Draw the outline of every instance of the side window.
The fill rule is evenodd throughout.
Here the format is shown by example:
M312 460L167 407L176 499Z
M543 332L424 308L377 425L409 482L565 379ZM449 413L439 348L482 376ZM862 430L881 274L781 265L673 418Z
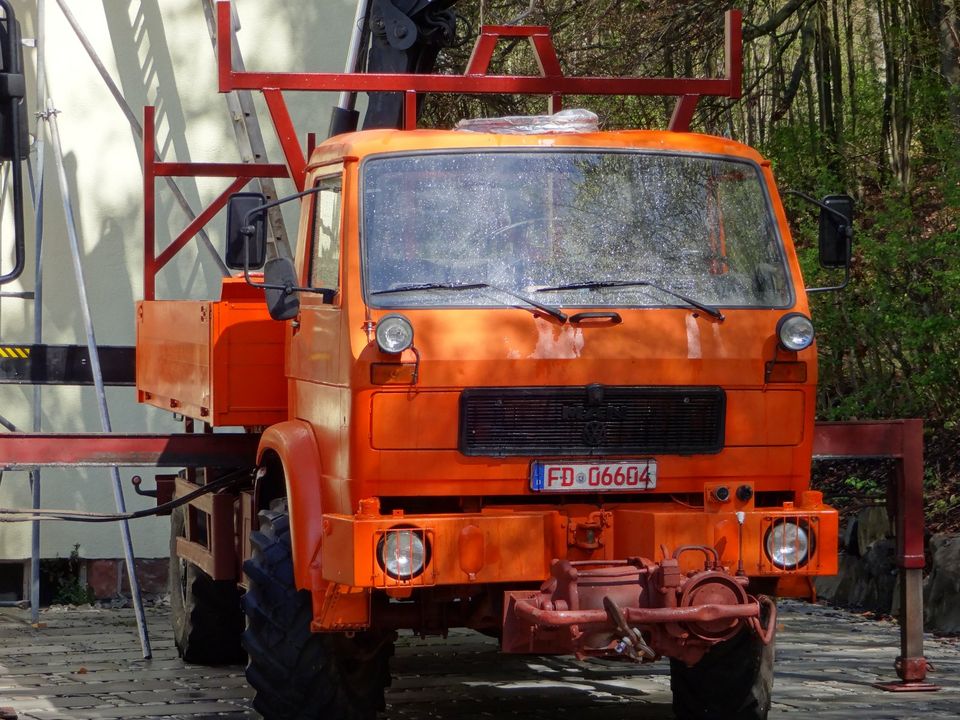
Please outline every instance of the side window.
M322 188L315 196L314 204L311 257L310 283L312 287L339 290L340 228L341 178L337 177L318 180L316 187Z

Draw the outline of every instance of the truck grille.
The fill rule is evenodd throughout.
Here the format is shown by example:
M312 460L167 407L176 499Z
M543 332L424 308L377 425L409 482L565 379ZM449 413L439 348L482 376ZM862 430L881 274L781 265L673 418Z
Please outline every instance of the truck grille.
M725 395L720 387L625 387L590 385L583 387L536 388L476 388L463 391L460 403L459 451L468 456L549 455L558 456L649 454L699 454L720 452L724 441Z

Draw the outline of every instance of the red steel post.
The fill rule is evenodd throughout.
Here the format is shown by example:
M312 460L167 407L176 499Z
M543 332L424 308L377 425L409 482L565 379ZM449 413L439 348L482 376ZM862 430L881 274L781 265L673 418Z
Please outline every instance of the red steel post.
M902 426L901 451L896 474L896 524L897 556L900 573L901 652L894 665L901 682L877 684L880 688L892 691L937 691L940 687L925 682L928 665L923 653L923 602L922 571L925 565L924 544L923 471L923 441L922 420L904 420Z
M155 279L156 275L155 256L155 108L147 105L144 109L143 158L144 168L144 258L143 294L144 300L155 300Z
M408 130L413 130L417 128L417 104L418 98L416 92L407 90L404 94L404 112L403 129Z
M730 85L726 95L732 99L739 99L742 95L742 11L738 10L730 10L725 13L725 72Z
M684 95L679 97L675 106L668 128L673 131L688 132L700 95Z
M284 154L289 175L293 181L298 191L304 191L306 168L306 159L286 104L279 89L265 87L261 89L269 111Z
M896 460L897 468L892 487L896 512L897 559L900 569L900 609L901 649L894 665L901 682L877 683L876 687L891 691L918 691L939 690L938 686L925 683L927 663L923 655L923 616L922 571L924 564L924 515L922 498L923 478L923 422L917 419L891 421L818 423L815 428L814 455L818 458L891 458Z

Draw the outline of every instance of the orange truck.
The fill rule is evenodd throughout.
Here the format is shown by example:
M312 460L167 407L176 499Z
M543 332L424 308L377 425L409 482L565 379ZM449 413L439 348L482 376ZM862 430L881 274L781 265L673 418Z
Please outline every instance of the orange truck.
M460 626L495 635L508 653L561 653L645 663L669 657L675 712L679 718L766 718L770 703L777 596L809 596L812 577L836 573L838 516L810 486L817 362L807 291L769 161L739 142L687 132L692 98L716 88L674 81L679 107L669 130L599 131L585 112L470 124L454 130L376 129L338 134L285 164L299 188L300 218L295 257L270 256L263 196L242 192L229 199L227 260L240 273L224 280L219 301L144 300L137 309L137 383L140 401L181 414L192 424L260 434L256 468L207 468L183 473L159 494L182 496L215 482L218 489L175 511L172 525L173 608L178 648L187 660L217 664L246 655L256 708L268 718L372 718L382 706L396 630L438 635ZM459 81L464 92L577 92L581 80L553 74L542 27L528 34L543 61L544 77L452 76L312 76L313 89L408 90L401 108L409 126L415 122L417 94ZM821 261L829 268L849 265L852 206L844 195L819 203ZM308 89L301 76L243 74L229 69L229 38L221 40L221 89L260 87L276 120L279 89ZM488 37L528 32L514 27L485 29L471 67L479 68ZM665 92L635 80L597 92ZM736 95L738 77L721 79L721 94ZM740 61L728 40L728 69ZM145 152L150 185L153 152Z

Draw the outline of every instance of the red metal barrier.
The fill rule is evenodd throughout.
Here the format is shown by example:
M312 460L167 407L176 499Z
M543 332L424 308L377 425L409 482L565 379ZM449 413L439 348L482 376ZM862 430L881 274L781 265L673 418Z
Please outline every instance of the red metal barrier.
M896 475L893 486L888 489L888 497L893 504L896 521L897 558L900 569L900 607L901 651L895 662L895 668L901 682L878 683L877 687L891 691L922 691L939 690L938 686L926 683L927 662L923 654L923 611L922 572L924 565L924 511L922 498L923 482L923 422L918 419L888 421L819 423L815 427L814 453L815 459L841 459L888 458L896 460Z
M252 433L125 434L115 433L83 433L69 434L47 433L0 433L0 467L6 470L25 469L37 466L80 467L96 466L159 467L252 467L256 461L256 453L260 436Z

